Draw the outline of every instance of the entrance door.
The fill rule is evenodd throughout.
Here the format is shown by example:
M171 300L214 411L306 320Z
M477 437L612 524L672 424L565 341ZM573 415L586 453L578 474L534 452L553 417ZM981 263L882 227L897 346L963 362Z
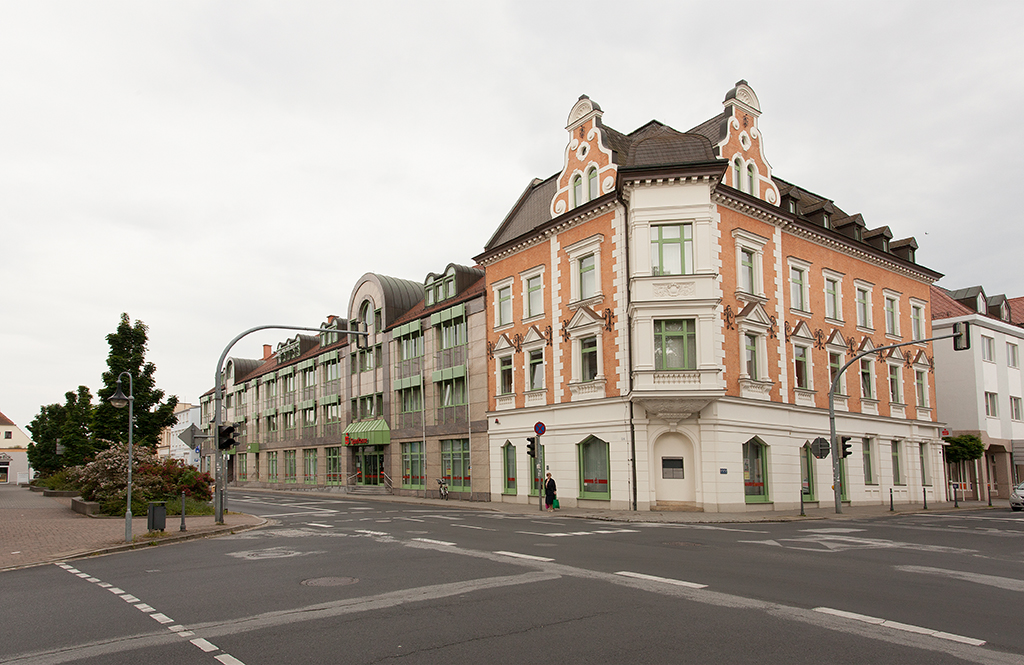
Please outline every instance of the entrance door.
M356 467L358 472L357 479L357 484L364 485L375 486L383 484L384 456L383 452L378 451L376 447L367 447L359 450L356 456Z

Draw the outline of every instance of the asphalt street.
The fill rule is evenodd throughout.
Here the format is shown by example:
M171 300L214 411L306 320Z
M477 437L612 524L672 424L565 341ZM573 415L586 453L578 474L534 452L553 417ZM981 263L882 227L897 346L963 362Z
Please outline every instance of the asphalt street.
M239 491L231 494L231 508L271 519L271 526L246 533L2 573L0 582L5 598L0 663L443 663L455 662L525 663L541 659L564 663L682 662L853 663L1021 663L1024 643L1014 612L1024 589L1024 519L1008 510L904 515L878 518L732 524L629 523L563 518L556 513L518 514L341 498L291 496Z

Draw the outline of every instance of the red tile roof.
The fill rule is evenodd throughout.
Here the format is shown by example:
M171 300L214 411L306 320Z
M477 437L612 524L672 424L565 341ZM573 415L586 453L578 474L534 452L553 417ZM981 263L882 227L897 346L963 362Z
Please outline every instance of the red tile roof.
M976 313L966 306L958 302L951 297L946 290L933 284L930 288L931 294L931 316L932 320L946 319L973 314Z
M0 426L15 426L15 423L12 421L1 412L0 413Z

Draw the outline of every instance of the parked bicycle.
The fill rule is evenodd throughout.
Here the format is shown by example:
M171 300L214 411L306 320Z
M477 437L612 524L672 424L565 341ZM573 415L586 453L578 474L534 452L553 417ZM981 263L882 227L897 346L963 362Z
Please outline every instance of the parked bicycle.
M449 493L449 488L446 480L442 478L439 478L435 480L438 483L439 487L440 498L447 500Z

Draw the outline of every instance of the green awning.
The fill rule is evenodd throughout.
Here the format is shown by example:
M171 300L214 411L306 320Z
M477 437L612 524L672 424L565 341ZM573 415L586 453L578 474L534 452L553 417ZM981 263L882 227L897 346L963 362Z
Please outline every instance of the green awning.
M349 425L344 431L344 445L390 445L390 429L386 421L382 419L371 420L355 422Z

